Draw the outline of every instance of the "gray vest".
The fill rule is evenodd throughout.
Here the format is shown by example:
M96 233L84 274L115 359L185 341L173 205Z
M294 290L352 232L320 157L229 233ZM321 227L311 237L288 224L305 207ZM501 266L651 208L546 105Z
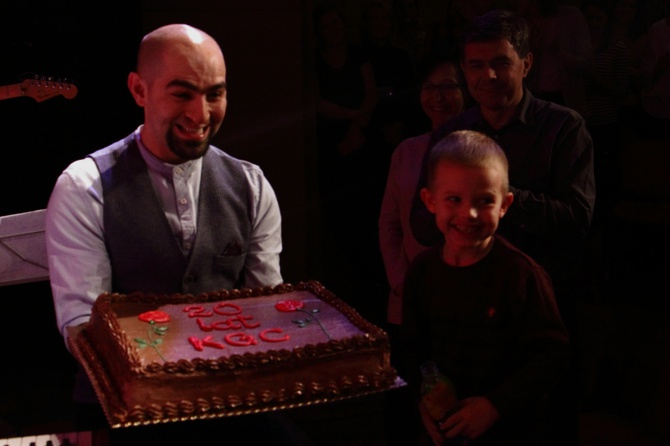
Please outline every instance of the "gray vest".
M124 293L135 291L162 293L198 293L224 288L228 289L240 287L251 228L248 204L249 186L239 161L211 146L203 158L198 213L198 224L195 242L189 257L184 255L167 221L159 199L154 190L147 168L132 134L124 139L90 155L100 171L103 191L103 217L105 242L112 266L112 291Z

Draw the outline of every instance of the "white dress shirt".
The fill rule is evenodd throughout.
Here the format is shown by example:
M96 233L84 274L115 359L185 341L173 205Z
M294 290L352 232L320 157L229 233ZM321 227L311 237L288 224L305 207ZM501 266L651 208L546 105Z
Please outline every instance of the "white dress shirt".
M103 214L103 194L99 171L93 159L88 157L71 163L58 178L47 207L45 229L50 278L58 329L67 340L66 327L78 325L88 321L94 301L102 292L111 291L111 267L104 239ZM279 256L282 249L280 209L273 189L257 165L240 160L249 184L249 199L251 230L242 282L244 287L272 286L282 283ZM156 159L140 142L140 126L135 133L135 138L148 168L153 185L162 203L166 217L175 236L186 255L192 247L197 233L197 210L200 186L202 159L193 160L179 165L172 165Z

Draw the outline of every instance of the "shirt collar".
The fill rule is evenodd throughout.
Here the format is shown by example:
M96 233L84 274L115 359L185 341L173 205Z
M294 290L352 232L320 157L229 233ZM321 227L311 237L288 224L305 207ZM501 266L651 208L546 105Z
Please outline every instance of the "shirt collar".
M493 132L491 127L484 119L482 115L479 106L476 106L476 112L473 116L472 124L474 128L481 130L490 130L483 132L488 134L493 133L497 133L512 125L517 121L524 125L532 125L534 122L534 116L531 105L532 105L533 95L526 87L523 87L523 94L519 111L513 119L497 131Z
M531 105L533 98L532 94L528 88L524 87L524 91L522 100L521 104L522 104L519 114L516 119L527 125L532 125L534 122L534 115L531 109Z
M150 171L154 172L167 179L172 180L172 178L176 176L188 178L194 170L199 168L202 163L202 157L176 165L165 162L154 156L143 144L140 137L142 126L139 126L136 130L134 136L136 142L139 148L141 154Z

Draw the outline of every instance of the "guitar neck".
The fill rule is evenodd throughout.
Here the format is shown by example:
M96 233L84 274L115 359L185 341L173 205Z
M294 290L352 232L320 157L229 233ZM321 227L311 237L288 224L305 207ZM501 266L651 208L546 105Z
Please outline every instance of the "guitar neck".
M12 85L0 86L0 100L10 99L18 97L23 96L23 92L21 88L21 84L14 84Z
M18 97L29 97L39 102L61 95L68 99L74 98L77 94L77 87L69 83L51 80L51 78L36 78L34 79L25 79L22 83L3 86L0 86L0 100Z

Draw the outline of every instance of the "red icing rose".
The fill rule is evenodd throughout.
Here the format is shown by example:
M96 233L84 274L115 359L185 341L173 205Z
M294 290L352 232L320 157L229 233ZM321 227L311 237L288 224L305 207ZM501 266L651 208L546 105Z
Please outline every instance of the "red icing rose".
M166 313L162 311L158 310L154 310L152 311L148 311L143 313L138 316L139 319L144 322L155 323L165 323L170 321L170 316Z
M292 312L300 310L304 307L304 302L295 300L286 300L275 303L275 308L281 312Z

